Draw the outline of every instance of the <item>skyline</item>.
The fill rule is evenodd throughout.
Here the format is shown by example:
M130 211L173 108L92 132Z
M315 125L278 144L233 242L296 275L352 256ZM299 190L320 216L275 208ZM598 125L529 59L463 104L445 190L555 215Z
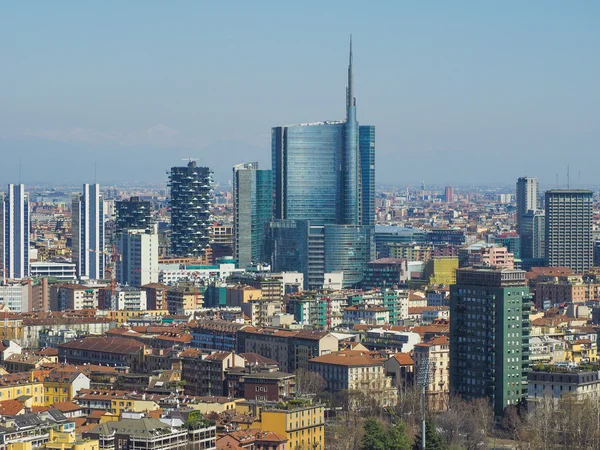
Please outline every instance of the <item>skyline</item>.
M68 9L42 4L5 6L9 24L1 33L13 44L3 50L7 70L0 75L4 87L0 104L0 150L4 163L0 169L0 182L18 182L19 157L23 160L22 181L27 184L42 182L73 183L92 182L95 160L99 184L136 181L166 182L166 171L186 157L201 157L199 164L210 166L222 184L231 178L232 165L257 160L263 168L270 168L270 129L278 125L344 119L340 87L346 76L347 40L351 31L354 37L354 71L360 111L357 121L377 126L376 184L443 184L512 183L518 176L536 176L542 185L554 185L556 172L565 185L567 163L571 165L571 185L587 185L595 183L593 172L586 168L600 161L597 105L600 95L594 83L600 65L591 55L598 53L599 39L592 19L600 8L591 1L571 8L552 2L536 5L472 5L461 3L428 10L426 6L385 4L374 11L354 4L342 11L332 4L319 8L319 15L288 6L232 12L214 4L209 8L188 2L175 9L154 3L131 2L116 9L100 5L71 5Z

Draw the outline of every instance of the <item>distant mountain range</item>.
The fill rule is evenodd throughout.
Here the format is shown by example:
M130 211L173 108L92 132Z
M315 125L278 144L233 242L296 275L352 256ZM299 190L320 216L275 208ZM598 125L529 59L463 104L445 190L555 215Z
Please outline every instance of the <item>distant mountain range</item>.
M21 164L21 179L24 184L52 183L77 184L94 182L94 166L96 166L96 181L101 184L136 182L167 182L167 171L173 166L187 164L181 158L199 158L198 165L210 167L215 173L215 181L225 185L231 178L232 166L237 163L258 161L261 167L270 168L270 149L257 147L242 141L219 141L201 148L122 146L113 142L102 143L70 142L63 142L40 138L22 138L0 139L0 183L3 188L6 183L19 183L19 168Z

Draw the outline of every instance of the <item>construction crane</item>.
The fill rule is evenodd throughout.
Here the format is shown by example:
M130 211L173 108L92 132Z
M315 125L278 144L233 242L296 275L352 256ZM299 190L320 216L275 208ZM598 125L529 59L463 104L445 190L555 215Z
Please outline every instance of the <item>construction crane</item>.
M107 257L109 262L106 266L106 271L109 272L111 281L111 296L113 300L115 298L117 285L116 274L116 264L118 260L120 260L121 255L117 251L116 245L112 244L111 254L105 251L98 251L94 249L88 249L89 252L103 255Z

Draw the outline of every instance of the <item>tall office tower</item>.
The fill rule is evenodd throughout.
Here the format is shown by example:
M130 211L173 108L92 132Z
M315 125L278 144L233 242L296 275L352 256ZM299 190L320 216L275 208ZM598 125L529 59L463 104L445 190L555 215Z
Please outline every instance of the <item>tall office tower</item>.
M521 231L521 217L530 210L536 211L538 208L538 182L537 178L521 177L517 179L516 190L516 221L517 223L516 230L520 235Z
M530 210L521 217L521 231L520 238L521 252L520 256L523 260L532 259L545 259L545 216L544 211L536 211Z
M151 213L152 209L150 201L143 201L137 196L133 196L128 200L115 201L115 234L118 234L130 229L139 230L141 229L149 231L153 229L153 222Z
M450 390L469 400L486 396L491 400L496 415L501 416L507 406L517 404L524 399L527 393L527 371L529 367L529 315L531 306L529 293L525 278L525 271L510 269L482 268L465 268L457 270L457 282L450 287Z
M213 197L212 181L212 171L207 167L197 167L196 162L192 160L185 167L172 167L169 179L169 184L171 191L170 205L171 219L171 252L173 256L188 257L198 257L203 256L205 251L209 246L209 230L211 223L211 208Z
M445 194L444 199L445 203L453 203L454 199L454 190L452 186L448 186L446 187L445 188Z
M545 226L546 256L549 266L567 266L577 273L582 273L590 269L593 265L593 250L592 229L593 207L592 191L586 190L550 190L545 192Z
M269 261L270 257L265 251L265 236L268 229L267 227L272 217L272 170L258 170L258 162L234 165L233 170L234 242L234 256L238 261L238 267L243 268L252 263L263 263Z
M375 126L359 126L356 117L356 100L354 96L352 43L350 45L345 121L329 121L272 128L272 156L275 221L272 225L272 245L280 248L289 248L288 243L275 243L276 235L282 238L290 234L281 228L290 228L289 221L308 221L308 261L303 261L296 270L305 267L305 281L311 287L321 287L325 268L346 273L362 273L369 259L374 259L374 249L362 250L365 242L371 246L375 213ZM335 231L334 226L354 225L353 238L343 231ZM345 234L348 239L337 240L325 238L327 234ZM272 263L275 271L280 264L273 252ZM345 278L344 285L349 287L355 276ZM280 226L274 223L278 221L286 221ZM298 229L305 230L305 225L299 225ZM326 250L327 245L333 246Z
M118 234L116 241L116 245L119 256L116 263L116 278L118 283L138 287L151 283L158 283L158 236L151 230L142 229L136 230L132 228Z
M72 258L76 266L78 278L99 279L104 278L104 265L105 261L104 254L104 212L103 197L98 184L84 184L82 194L73 194L72 201Z
M9 184L7 195L0 195L0 262L1 268L0 279L21 279L29 276L29 262L30 222L29 199L23 184Z

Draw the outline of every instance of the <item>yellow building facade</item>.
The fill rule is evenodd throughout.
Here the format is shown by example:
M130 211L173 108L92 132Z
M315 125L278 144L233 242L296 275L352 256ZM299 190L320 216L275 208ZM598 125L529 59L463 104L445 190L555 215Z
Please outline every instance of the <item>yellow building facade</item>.
M289 406L278 409L263 409L260 416L260 422L253 424L252 427L257 427L265 431L270 431L275 432L284 436L288 439L287 448L292 449L299 449L324 450L324 408L321 406L315 406L311 405L305 407L293 408Z
M31 396L31 406L44 406L44 385L40 382L21 382L18 384L0 385L0 401L12 400L22 396Z
M428 285L445 285L447 286L456 283L456 271L459 266L458 258L452 257L439 257L427 261L424 268L423 279L428 281Z

